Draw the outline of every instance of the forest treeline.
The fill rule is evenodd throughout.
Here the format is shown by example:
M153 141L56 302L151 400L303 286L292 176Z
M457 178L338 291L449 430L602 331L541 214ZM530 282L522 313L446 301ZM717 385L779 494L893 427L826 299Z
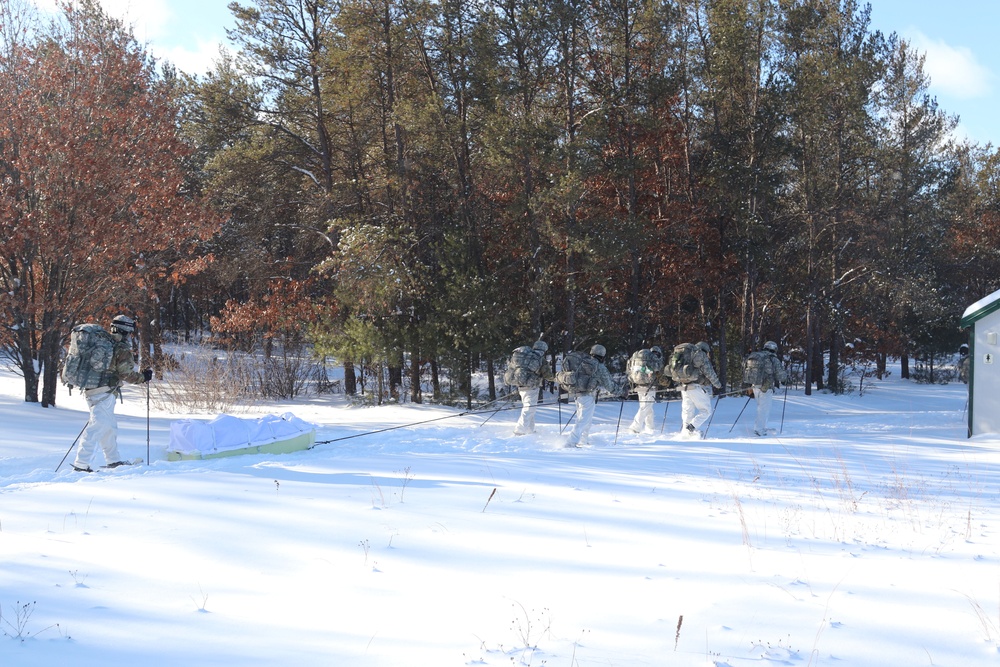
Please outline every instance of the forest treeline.
M919 359L954 351L965 335L957 326L964 307L1000 287L1000 199L997 150L954 138L957 121L931 97L921 54L903 39L871 29L868 7L851 0L262 0L229 4L236 24L211 73L193 78L153 61L124 25L106 16L92 0L81 0L45 25L17 0L1 0L0 104L6 116L0 136L0 303L3 351L26 375L26 399L54 403L58 356L72 323L124 308L139 317L143 354L159 361L162 336L208 334L215 344L271 355L318 351L344 363L349 394L363 371L384 368L388 394L472 396L472 373L501 365L512 347L544 336L554 353L601 343L612 353L702 339L711 343L717 366L733 381L745 354L771 338L803 361L808 386L842 391L845 358L864 359L883 372L888 358Z

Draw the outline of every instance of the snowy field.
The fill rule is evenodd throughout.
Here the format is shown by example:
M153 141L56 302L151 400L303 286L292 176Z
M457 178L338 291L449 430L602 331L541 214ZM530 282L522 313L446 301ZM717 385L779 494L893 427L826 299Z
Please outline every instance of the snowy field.
M638 437L626 431L637 404L627 402L616 443L620 403L599 404L590 448L562 450L556 407L540 407L537 435L513 437L516 410L427 421L459 412L424 406L348 408L340 397L258 407L261 413L291 412L318 425L321 441L417 422L427 423L317 446L312 450L279 456L246 456L203 462L167 462L171 415L152 410L149 464L87 475L57 465L87 419L83 399L60 390L58 409L24 404L21 379L0 370L0 665L161 666L193 665L458 666L918 666L963 667L1000 664L1000 438L965 438L965 385L917 385L891 377L859 397L789 392L782 435L750 438L753 404L729 433L746 398L723 398L705 441L678 440L680 404L668 403L666 434ZM141 389L129 388L118 408L122 456L147 457L146 401ZM778 428L783 404L779 395L770 424Z

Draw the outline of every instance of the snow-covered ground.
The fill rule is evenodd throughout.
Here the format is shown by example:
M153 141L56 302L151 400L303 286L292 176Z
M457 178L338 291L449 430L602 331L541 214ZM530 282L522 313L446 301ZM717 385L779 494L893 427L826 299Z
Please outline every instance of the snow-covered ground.
M752 403L730 434L744 397L723 399L705 441L678 440L679 404L669 403L666 434L638 437L625 430L637 404L627 402L616 443L619 403L599 404L590 449L562 450L558 425L570 412L542 406L536 436L513 437L514 411L432 420L459 412L427 406L347 407L341 397L256 408L261 413L291 412L318 425L320 441L416 422L423 424L335 442L290 455L237 457L203 462L167 462L171 415L154 410L150 418L150 464L87 475L56 467L87 418L82 398L60 393L58 409L23 403L20 379L0 370L0 630L0 665L134 665L553 666L727 665L968 666L1000 664L1000 438L965 438L964 385L918 385L892 377L871 387L863 397L789 392L781 436L750 438ZM130 388L118 408L122 456L147 457L146 401L141 389ZM771 425L778 428L783 403L777 398Z

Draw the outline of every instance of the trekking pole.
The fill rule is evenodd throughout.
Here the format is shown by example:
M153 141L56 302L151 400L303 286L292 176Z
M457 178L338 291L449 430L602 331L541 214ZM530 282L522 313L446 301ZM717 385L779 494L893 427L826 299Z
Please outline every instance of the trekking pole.
M492 412L487 419L482 422L479 426L480 428L493 418L499 411L503 409L504 408L498 408L498 409Z
M621 402L620 412L619 413L618 422L616 426L616 431L613 446L616 446L619 433L620 425L625 401L624 398Z
M664 401L665 405L663 419L661 426L661 434L665 432L665 427L667 419L667 415L670 401L671 400L667 399Z
M749 396L746 403L740 411L733 425L729 431L731 433L735 427L739 420L749 403L753 398L753 396Z
M481 427L489 421L499 412L508 408L513 409L513 406L508 406L501 404L501 406L496 409L490 414L488 418L481 423L480 426ZM508 398L513 394L509 394L504 398Z
M483 423L479 425L480 427L487 422L495 417L497 413L501 411L501 410L514 409L514 406L510 405L504 405L503 402L509 400L514 395L514 391L504 395L499 398L489 402L487 405L500 402L500 407L490 413L490 415Z
M786 383L783 401L781 422L779 430L779 436L783 430L783 425L785 414L785 410L787 403L788 386Z
M560 434L562 434L565 428L569 426L575 416L576 416L577 412L574 410L575 411L571 414L566 423L565 426L561 426L560 430Z
M558 419L560 427L560 434L562 431L561 408L561 394L562 392L561 385L557 385L556 400L558 416Z
M76 445L82 435L89 424L89 418L88 421L81 430L60 462L55 470L57 472L70 453Z
M719 395L721 396L716 397L715 405L713 408L708 421L705 428L703 439L706 438L718 406L719 402L723 395Z

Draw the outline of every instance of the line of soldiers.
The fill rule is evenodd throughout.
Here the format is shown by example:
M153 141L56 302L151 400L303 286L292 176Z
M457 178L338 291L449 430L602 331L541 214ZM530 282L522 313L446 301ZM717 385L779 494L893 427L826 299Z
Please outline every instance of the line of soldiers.
M721 390L721 383L709 358L710 346L705 342L678 344L667 359L659 345L636 351L629 359L626 370L630 388L616 386L604 363L606 350L601 344L594 345L588 353L571 352L562 359L561 370L555 373L543 360L549 346L540 339L530 346L523 346L514 350L504 378L507 385L517 386L522 402L522 409L514 431L515 435L533 434L541 387L544 382L555 381L576 405L575 422L565 442L566 447L576 447L587 443L598 394L603 391L610 396L624 396L634 392L638 398L639 408L629 428L632 433L654 433L654 405L660 388L679 387L682 400L680 436L687 438L703 438L701 428L712 415L711 399L714 391ZM777 353L777 344L768 340L761 350L750 354L744 365L744 387L756 401L755 435L768 435L767 424L775 391L787 378Z

